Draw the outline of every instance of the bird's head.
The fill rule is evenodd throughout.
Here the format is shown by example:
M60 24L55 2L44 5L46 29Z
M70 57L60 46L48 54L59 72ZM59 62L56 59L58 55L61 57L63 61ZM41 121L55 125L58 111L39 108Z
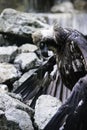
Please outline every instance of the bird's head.
M65 38L67 33L66 30L65 30L62 28L57 26L53 26L47 29L43 29L32 34L32 36L34 44L36 44L40 49L43 56L47 56L48 54L48 50L52 50L54 53L58 53L56 52L59 51L59 47L60 49L63 43L64 45L64 38Z

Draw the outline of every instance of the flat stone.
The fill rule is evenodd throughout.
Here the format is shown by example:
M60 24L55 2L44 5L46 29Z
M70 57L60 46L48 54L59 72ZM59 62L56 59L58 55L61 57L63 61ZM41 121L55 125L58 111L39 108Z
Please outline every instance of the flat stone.
M34 117L36 126L39 126L37 127L41 130L43 130L46 125L53 116L57 111L58 109L62 104L58 99L49 95L43 95L39 97L36 102L35 109L35 113Z

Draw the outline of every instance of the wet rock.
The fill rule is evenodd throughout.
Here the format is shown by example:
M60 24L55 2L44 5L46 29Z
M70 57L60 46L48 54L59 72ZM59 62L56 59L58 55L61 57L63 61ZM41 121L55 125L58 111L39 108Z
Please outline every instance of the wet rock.
M14 127L14 130L21 130L19 129L24 130L33 130L32 122L31 121L30 116L32 115L33 111L33 110L26 105L19 101L19 100L12 97L5 93L0 93L0 114L1 118L0 118L2 121L3 122L2 125L0 125L1 128L3 128L3 130L7 130L5 129L6 127L7 129L8 130L10 129L13 130ZM1 120L0 122L1 124Z
M3 46L5 47L0 47L0 60L1 64L3 62L8 62L13 61L15 57L17 54L17 46L9 46L7 47Z
M25 44L24 44L18 48L19 53L23 53L34 52L36 49L37 51L37 46L36 46L32 44L27 43Z
M61 106L61 102L55 98L49 95L43 95L41 96L40 96L36 102L35 111L35 116L34 117L36 126L38 126L39 130L43 130L43 129L45 126L56 112L57 112L58 108Z
M0 63L0 83L1 83L5 82L9 80L9 81L13 81L17 79L17 78L21 76L21 74L14 66L14 65L7 63Z
M38 66L39 62L38 63L39 60L35 53L23 53L19 54L15 59L14 62L16 64L20 64L21 69L24 70L28 70L34 68L36 66Z
M51 8L51 12L55 13L59 13L72 12L74 11L74 8L72 3L68 1L65 1L65 2L55 5Z

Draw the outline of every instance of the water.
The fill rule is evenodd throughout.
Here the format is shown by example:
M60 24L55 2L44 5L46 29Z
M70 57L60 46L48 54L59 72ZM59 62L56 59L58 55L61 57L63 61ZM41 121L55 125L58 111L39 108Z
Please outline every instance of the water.
M69 28L75 29L79 31L85 35L87 35L87 13L81 13L83 12L79 13L66 13L52 14L46 14L45 16L47 19L48 24L52 25L56 23L60 24L58 25L63 27L66 28L68 27Z

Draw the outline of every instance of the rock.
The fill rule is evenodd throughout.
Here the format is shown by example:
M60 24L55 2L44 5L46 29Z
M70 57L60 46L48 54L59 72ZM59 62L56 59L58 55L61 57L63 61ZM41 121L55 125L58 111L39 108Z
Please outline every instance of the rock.
M0 93L0 120L1 118L0 124L1 123L2 120L3 123L1 124L0 125L1 128L3 128L3 130L7 130L5 128L13 130L13 129L16 130L34 130L32 124L30 117L32 115L33 111L33 110L26 105L21 102L17 99L10 97L8 94L4 93Z
M25 13L17 11L13 9L6 9L1 13L0 20L0 31L3 35L3 33L11 35L11 34L15 34L15 35L24 37L31 41L31 37L32 31L33 33L36 29L37 28L49 27L48 26L46 23L45 19L39 16L32 14Z
M0 110L0 130L10 130L8 129L13 130L20 130L20 129L17 123L12 121L7 121L6 117L4 112Z
M6 117L8 121L12 121L17 123L18 124L20 129L23 130L34 130L34 128L33 128L31 120L29 115L24 111L12 108L13 109L10 109L6 111L5 112Z
M74 10L73 4L69 1L66 1L61 3L56 5L55 5L51 8L51 12L56 13L62 13L69 12L73 12Z
M4 93L3 92L5 93L8 92L8 86L4 84L0 84L0 93Z
M14 62L16 64L20 64L20 66L22 69L23 70L28 70L34 68L36 66L38 66L39 62L39 60L35 53L23 53L19 54L15 59Z
M0 110L1 110L5 111L10 109L11 108L20 109L25 111L28 112L28 113L31 117L33 113L33 109L32 109L20 101L16 98L13 97L11 92L11 96L10 96L6 93L0 93Z
M18 48L19 53L23 53L34 52L36 49L37 51L37 46L36 46L32 44L27 43L25 44L24 44Z
M0 60L1 64L3 62L8 62L13 61L15 57L17 54L17 48L19 47L15 46L6 46L8 47L3 46L5 47L0 47Z
M61 106L61 102L54 97L53 97L49 95L43 95L41 96L40 96L36 102L35 111L35 113L34 117L36 126L38 126L39 130L43 130L43 129L52 117L57 111L60 106Z
M5 82L9 80L9 81L13 81L17 79L17 78L21 76L21 74L14 66L14 65L7 63L0 63L0 83L1 83Z

